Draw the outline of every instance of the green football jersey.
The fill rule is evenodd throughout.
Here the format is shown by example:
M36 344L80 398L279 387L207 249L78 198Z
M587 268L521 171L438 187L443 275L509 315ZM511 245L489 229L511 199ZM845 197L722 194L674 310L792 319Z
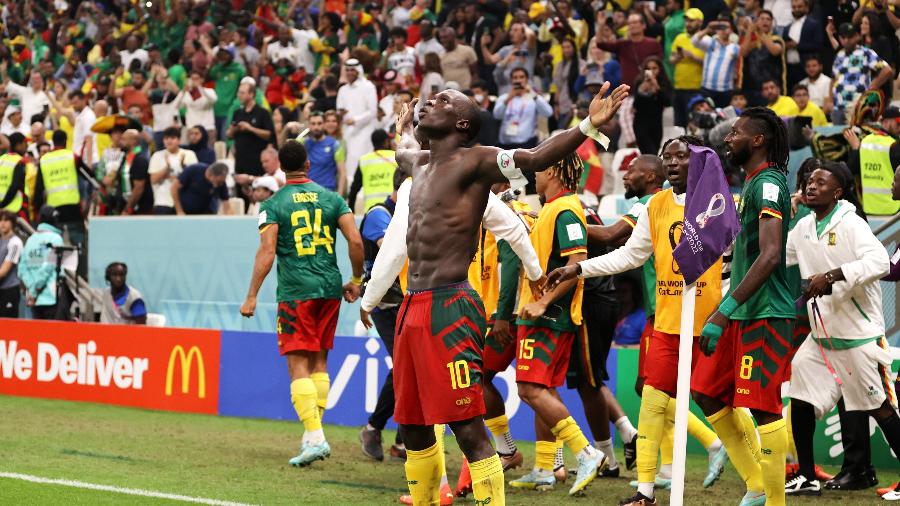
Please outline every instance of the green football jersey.
M755 174L751 174L745 183L738 211L742 228L735 240L731 274L731 291L739 285L760 254L759 234L760 216L769 215L780 219L782 231L780 262L753 296L741 305L732 315L732 320L752 320L770 318L795 318L794 303L789 285L786 264L786 246L791 209L790 198L785 175L779 170L772 168L766 168Z
M312 182L298 184L289 184L281 189L260 205L259 226L261 230L272 224L278 224L277 255L277 301L282 302L323 298L342 298L342 277L337 265L335 243L339 218L352 211L341 196Z

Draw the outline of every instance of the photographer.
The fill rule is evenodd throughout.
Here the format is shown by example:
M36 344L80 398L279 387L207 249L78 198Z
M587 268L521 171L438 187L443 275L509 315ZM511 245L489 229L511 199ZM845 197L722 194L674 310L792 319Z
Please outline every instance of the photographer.
M786 247L787 265L798 264L804 285L803 292L813 329L793 358L790 391L792 410L792 427L800 467L798 476L786 484L786 494L820 494L821 486L814 471L813 438L816 418L821 418L833 408L842 397L848 412L865 411L876 419L891 448L900 456L900 418L896 413L894 385L886 380L892 359L887 349L879 279L889 270L889 259L884 247L874 235L865 220L857 215L859 208L855 200L852 175L843 163L827 162L812 173L806 186L806 203L813 213L801 219L789 234Z
M109 288L103 290L101 295L102 303L100 319L101 323L128 325L146 325L147 317L147 312L144 300L140 292L126 282L128 268L126 264L121 262L113 262L106 267L105 274L105 279L109 284Z
M512 70L511 75L512 89L509 93L501 95L496 102L493 113L494 117L501 122L499 138L500 146L504 149L533 148L537 143L536 133L538 116L550 117L553 113L553 108L541 95L532 90L529 84L529 72L522 67Z

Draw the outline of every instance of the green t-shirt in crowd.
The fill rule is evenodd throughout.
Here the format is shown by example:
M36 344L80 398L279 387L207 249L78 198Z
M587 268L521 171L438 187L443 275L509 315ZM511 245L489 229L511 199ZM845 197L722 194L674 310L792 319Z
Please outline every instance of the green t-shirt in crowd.
M336 261L335 241L340 217L351 212L343 198L336 193L328 190L311 181L286 185L260 205L259 226L261 231L270 224L278 224L277 255L277 302L285 302L323 298L336 299L342 296L342 277Z
M233 107L237 102L236 94L241 80L246 74L243 66L235 60L228 64L223 64L217 63L210 68L207 79L214 82L217 99L214 105L214 116L227 117L232 111Z
M750 174L745 183L739 208L739 212L742 228L735 241L731 275L731 291L738 287L760 254L759 232L760 218L765 215L779 219L782 229L780 261L774 270L766 279L757 291L734 312L731 318L735 320L753 320L771 318L795 318L796 313L788 280L786 264L786 244L789 222L785 217L790 216L791 210L790 197L785 174L776 168L766 167Z

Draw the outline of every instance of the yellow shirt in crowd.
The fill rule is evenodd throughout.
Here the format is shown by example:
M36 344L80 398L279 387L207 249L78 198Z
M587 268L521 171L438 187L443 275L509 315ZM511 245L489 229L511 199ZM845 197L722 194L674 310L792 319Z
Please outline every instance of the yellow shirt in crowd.
M689 35L685 32L677 35L672 43L671 52L676 53L680 47L684 54L690 53L700 60L698 61L685 57L674 64L673 80L675 89L690 90L696 90L701 87L701 83L703 71L703 60L705 56L705 52L694 46Z
M812 126L817 127L829 125L829 121L821 108L810 100L806 107L799 111L797 115L800 116L812 117Z
M775 103L767 106L772 110L780 117L793 117L799 115L799 109L795 101L790 97L781 95Z

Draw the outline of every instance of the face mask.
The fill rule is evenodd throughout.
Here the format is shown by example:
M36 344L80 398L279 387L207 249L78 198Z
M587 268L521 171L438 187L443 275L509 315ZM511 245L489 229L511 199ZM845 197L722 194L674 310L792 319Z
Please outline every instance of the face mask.
M484 95L482 94L475 94L474 97L475 101L479 103L482 103L484 100Z

